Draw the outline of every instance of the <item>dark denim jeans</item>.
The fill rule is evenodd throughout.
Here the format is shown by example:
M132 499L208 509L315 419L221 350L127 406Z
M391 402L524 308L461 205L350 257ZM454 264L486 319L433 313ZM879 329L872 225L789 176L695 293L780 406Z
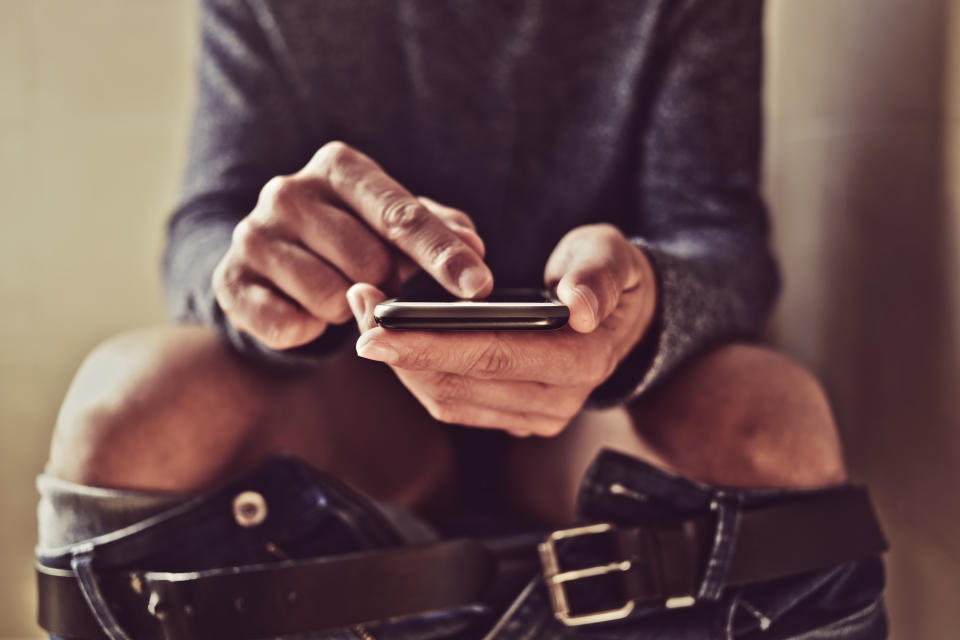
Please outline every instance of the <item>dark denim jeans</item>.
M726 489L705 486L661 471L628 456L608 451L601 454L583 479L578 509L583 522L609 521L635 525L714 511L717 518L717 532L694 606L669 611L658 607L636 611L631 618L614 623L568 628L554 618L542 578L535 574L507 605L479 604L398 621L376 623L311 636L318 639L370 639L484 638L488 640L566 638L642 638L654 640L813 638L875 639L887 636L886 616L881 598L885 578L881 560L876 557L820 571L734 589L722 589L724 564L732 549L739 507L782 499L793 491ZM89 573L119 568L176 572L266 562L282 557L310 557L399 545L409 539L402 526L368 501L295 459L278 457L220 489L180 505L159 516L119 532L94 539L93 572L69 552L39 558L46 566ZM239 527L232 508L234 498L243 491L255 491L265 498L268 517L255 527Z

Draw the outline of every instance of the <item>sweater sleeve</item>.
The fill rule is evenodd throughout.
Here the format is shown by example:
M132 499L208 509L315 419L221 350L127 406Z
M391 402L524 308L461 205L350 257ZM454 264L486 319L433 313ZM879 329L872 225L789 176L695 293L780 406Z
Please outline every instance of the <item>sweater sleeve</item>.
M780 285L777 267L768 245L768 217L760 192L762 47L762 0L696 0L687 3L659 35L657 75L645 89L650 97L639 142L641 163L636 185L638 212L633 241L644 250L654 266L659 294L657 317L646 337L590 399L594 406L608 406L634 398L658 383L686 361L714 345L735 339L756 339Z
M170 219L163 263L164 285L169 312L176 321L213 324L240 354L279 365L309 364L339 344L346 331L343 327L332 327L314 343L278 353L230 325L216 301L212 288L212 271L230 246L233 228L255 205L261 188L272 176L293 172L303 165L314 151L314 137L308 129L293 77L283 63L278 47L272 47L248 3L229 0L204 0L201 5L201 50L198 62L197 95L187 166L179 206Z

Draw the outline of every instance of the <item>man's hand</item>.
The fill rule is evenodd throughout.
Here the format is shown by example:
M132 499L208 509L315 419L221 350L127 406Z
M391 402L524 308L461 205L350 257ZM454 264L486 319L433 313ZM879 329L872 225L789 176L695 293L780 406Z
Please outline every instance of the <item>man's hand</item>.
M554 332L446 332L390 331L376 326L372 317L373 307L384 299L384 294L369 284L356 284L346 294L362 332L356 348L360 356L390 364L402 382L437 420L450 423L504 429L516 435L556 436L581 409L588 395L609 376L648 329L657 301L652 267L641 250L627 241L617 228L603 224L576 228L561 240L548 261L545 272L546 285L557 287L557 297L571 309L569 326Z
M275 177L264 186L255 209L236 226L230 248L213 273L213 290L230 323L277 350L302 345L321 335L329 324L346 322L351 315L344 294L354 282L371 283L383 288L395 285L420 266L454 295L468 298L490 293L493 275L483 261L484 247L468 215L409 193L368 157L343 143L333 142L323 146L303 169L293 175Z

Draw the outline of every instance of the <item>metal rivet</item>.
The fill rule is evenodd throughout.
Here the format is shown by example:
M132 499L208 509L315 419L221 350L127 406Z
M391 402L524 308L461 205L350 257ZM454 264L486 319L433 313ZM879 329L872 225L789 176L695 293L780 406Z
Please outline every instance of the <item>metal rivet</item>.
M279 558L283 560L289 560L292 558L274 543L268 541L265 546L267 552L275 557Z
M234 600L234 607L238 612L242 612L245 607L245 601L243 597L239 597Z
M185 604L183 608L184 612L187 616L193 616L195 612L195 610L193 606L189 604Z
M237 495L233 502L233 514L238 525L245 528L249 528L257 526L266 519L268 511L267 504L264 498L260 493L253 491L246 491Z
M166 614L166 609L165 605L160 598L159 593L155 592L151 592L147 606L148 612L155 617L162 620Z
M758 621L760 630L765 632L771 625L771 619L749 602L745 600L741 600L738 604Z
M631 489L620 483L613 483L609 486L609 490L612 494L629 498L641 502L648 502L650 498L648 495Z
M296 604L298 600L298 593L295 591L290 591L287 596L288 604L292 605Z

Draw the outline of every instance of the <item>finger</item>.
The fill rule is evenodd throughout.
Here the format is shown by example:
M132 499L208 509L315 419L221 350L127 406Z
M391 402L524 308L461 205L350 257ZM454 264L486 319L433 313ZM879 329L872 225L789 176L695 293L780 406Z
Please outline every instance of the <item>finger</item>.
M488 293L492 288L493 276L476 250L463 240L416 198L389 176L370 158L342 143L331 143L323 147L308 164L304 171L321 179L320 183L332 189L335 195L359 215L367 224L388 241L401 249L450 292L461 297L471 298Z
M461 404L442 408L434 417L442 422L472 427L504 430L514 434L533 435L548 437L554 436L561 432L568 422L564 419L527 412L513 412L473 405Z
M479 236L474 232L460 225L458 222L445 220L445 222L452 231L459 236L482 256L485 256L485 247ZM409 257L404 254L400 253L397 259L397 269L399 282L404 283L421 270L420 266L413 262Z
M566 385L555 385L538 382L492 380L472 378L456 374L438 373L423 376L424 386L429 387L432 398L445 403L462 403L520 413L529 412L560 419L569 419L581 410L587 394L578 387Z
M412 392L435 419L445 423L474 427L498 429L509 431L524 432L547 436L557 435L566 425L567 419L544 415L533 412L517 412L459 402L439 402L423 390L415 373L394 369L399 378Z
M324 259L343 273L349 282L368 282L382 286L390 282L395 275L396 251L390 248L383 240L361 221L354 216L332 205L317 201L306 207L301 207L297 213L288 217L284 231L291 237L299 239L311 251Z
M247 263L254 273L267 280L288 297L296 302L312 316L330 323L343 323L351 317L345 294L350 284L339 271L322 259L298 245L284 240L274 240L260 250L247 250Z
M279 350L291 348L305 344L320 336L326 329L327 323L308 314L295 303L265 283L245 278L228 287L227 291L218 296L218 301L232 324L239 330L250 334L271 349Z
M364 283L358 283L349 288L346 295L349 304L361 333L365 332L376 327L376 322L373 315L373 311L376 305L386 299L385 295L374 286Z
M448 224L453 223L470 230L476 232L476 226L470 217L464 212L458 209L441 204L431 198L424 196L418 196L418 200L434 213L444 219Z
M474 223L468 215L460 210L442 205L424 196L419 196L418 200L429 210L438 217L455 233L475 250L481 257L485 256L485 245L476 230Z
M619 231L609 225L592 225L576 229L562 239L548 261L544 276L548 286L556 286L557 298L570 308L570 327L582 333L592 332L616 308L622 292L637 286L640 282L642 271L638 248L630 244Z
M492 331L460 332L386 331L380 327L366 332L357 342L357 352L362 357L377 360L405 369L455 373L481 379L522 380L571 385L588 384L601 380L609 374L613 366L611 351L599 337L592 334L586 336L564 329L552 332L496 332Z

